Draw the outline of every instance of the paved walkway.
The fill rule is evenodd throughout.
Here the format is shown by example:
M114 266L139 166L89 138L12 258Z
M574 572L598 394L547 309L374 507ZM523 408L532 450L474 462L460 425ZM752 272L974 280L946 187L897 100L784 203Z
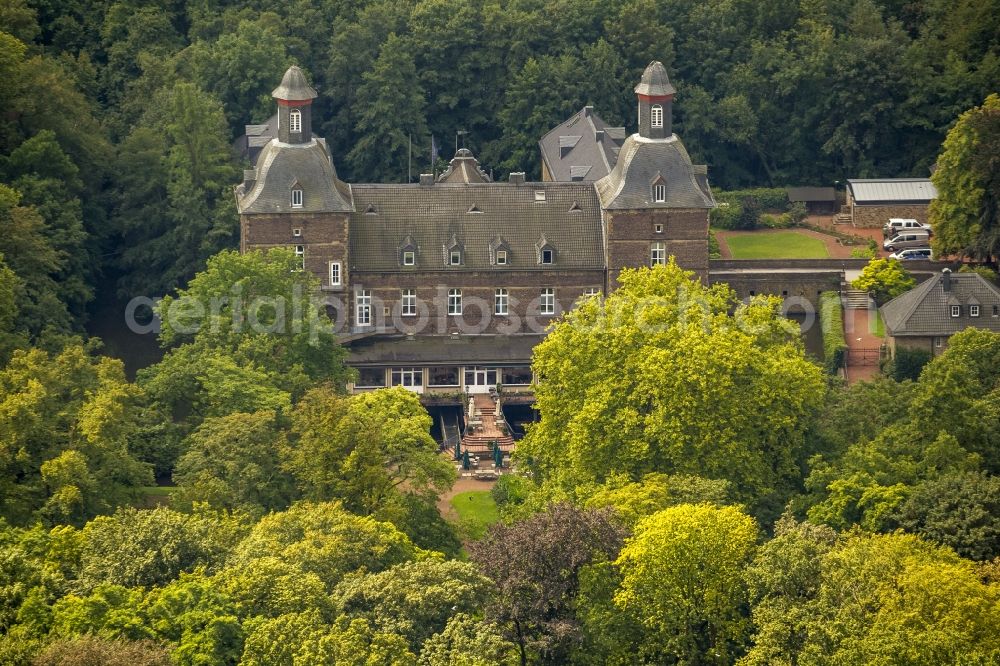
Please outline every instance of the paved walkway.
M854 383L858 381L869 381L879 375L880 371L877 354L873 355L870 350L877 350L884 340L874 334L875 327L869 317L876 317L875 311L866 309L844 309L845 336L849 350L847 373L849 383ZM861 350L868 350L864 357Z

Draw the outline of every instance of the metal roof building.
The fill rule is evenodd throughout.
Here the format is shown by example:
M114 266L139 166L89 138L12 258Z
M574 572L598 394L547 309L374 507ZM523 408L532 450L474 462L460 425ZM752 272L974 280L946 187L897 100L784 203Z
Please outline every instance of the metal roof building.
M847 184L853 200L857 205L926 204L937 197L937 190L929 178L899 178L897 179L848 179Z

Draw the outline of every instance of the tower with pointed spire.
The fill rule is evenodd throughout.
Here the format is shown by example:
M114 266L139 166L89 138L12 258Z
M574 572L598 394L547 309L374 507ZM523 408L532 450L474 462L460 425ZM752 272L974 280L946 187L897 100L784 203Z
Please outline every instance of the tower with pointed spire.
M653 139L663 139L672 136L672 101L676 91L670 82L666 70L661 62L653 61L646 68L639 83L634 90L637 96L638 106L638 132L641 137Z

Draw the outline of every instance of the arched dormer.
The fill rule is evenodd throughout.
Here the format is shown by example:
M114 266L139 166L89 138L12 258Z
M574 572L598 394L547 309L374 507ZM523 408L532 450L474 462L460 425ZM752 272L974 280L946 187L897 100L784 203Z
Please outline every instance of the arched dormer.
M556 249L546 238L544 233L539 240L535 244L537 256L537 263L540 265L550 265L556 263Z
M511 264L511 249L509 245L501 236L496 236L489 246L490 252L490 259L491 265L500 266L506 266Z

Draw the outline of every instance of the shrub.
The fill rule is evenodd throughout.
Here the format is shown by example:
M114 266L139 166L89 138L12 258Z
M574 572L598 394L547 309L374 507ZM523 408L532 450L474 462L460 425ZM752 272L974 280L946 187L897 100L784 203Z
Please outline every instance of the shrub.
M988 281L995 284L998 277L997 272L985 265L972 266L964 263L958 271L962 273L976 273Z
M762 208L760 203L754 196L746 196L740 201L741 212L737 220L737 229L744 230L752 230L756 228L760 219Z
M715 192L716 201L733 204L738 203L748 197L755 199L763 209L771 211L786 212L790 210L791 206L787 195L787 191L783 188L753 188L724 192L723 191Z
M926 350L896 347L895 357L886 363L882 370L883 374L890 376L897 381L910 380L917 380L923 368L931 359L931 353Z
M718 207L711 210L710 215L710 223L713 228L725 230L734 230L738 228L738 223L743 211L741 206L736 203L721 202Z
M808 214L806 206L803 202L795 202L789 206L788 211L789 214L792 218L794 224L797 224L805 220Z
M900 261L892 259L873 259L865 267L860 275L851 285L855 289L866 291L873 294L876 302L880 306L910 289L915 285L916 281L903 267Z
M862 248L860 247L853 248L851 252L851 258L874 259L878 256L878 245L873 239L869 239L867 246Z
M821 293L820 302L820 321L824 351L824 367L827 373L836 374L837 370L844 365L846 354L848 348L844 334L842 308L839 292L831 291Z
M717 239L714 232L710 231L708 241L709 259L721 259L721 250Z
M784 229L793 226L794 221L790 213L784 213L779 215L763 214L760 217L759 222L761 226L773 229Z

